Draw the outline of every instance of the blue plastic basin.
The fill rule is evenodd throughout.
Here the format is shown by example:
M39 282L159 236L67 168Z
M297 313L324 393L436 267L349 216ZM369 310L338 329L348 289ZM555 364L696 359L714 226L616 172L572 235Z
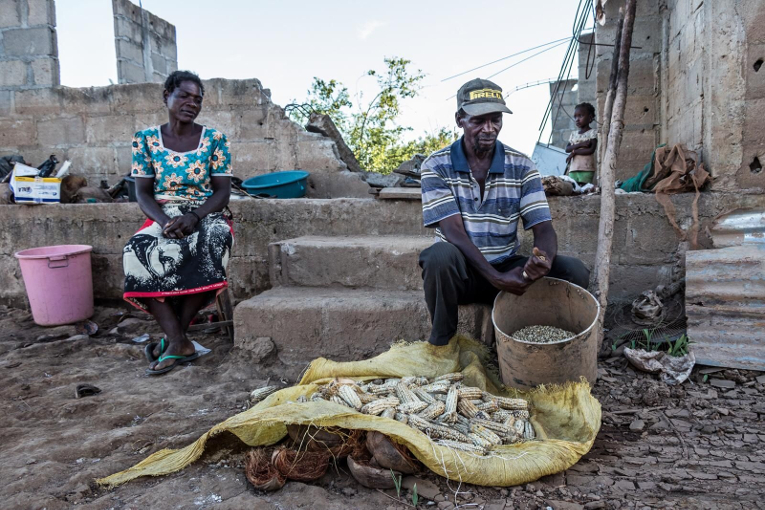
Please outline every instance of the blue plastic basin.
M307 180L309 172L297 170L283 171L266 174L249 178L242 183L242 187L249 193L253 195L264 194L275 196L280 199L295 198L300 198L305 196L307 188Z

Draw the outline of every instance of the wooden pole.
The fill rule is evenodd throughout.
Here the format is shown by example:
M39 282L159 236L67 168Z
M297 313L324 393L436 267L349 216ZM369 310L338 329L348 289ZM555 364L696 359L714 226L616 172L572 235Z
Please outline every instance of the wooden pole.
M599 162L601 166L605 158L605 154L608 144L607 142L610 129L610 121L613 110L614 97L617 85L619 54L620 56L621 39L624 22L624 10L620 9L619 17L612 58L610 75L608 88L604 106L603 121L600 138L603 142L599 148L600 152Z
M603 337L602 333L609 287L610 267L615 216L615 171L624 125L624 118L629 70L629 60L636 10L637 0L626 0L624 24L621 36L617 85L614 100L606 151L601 169L601 205L598 238L598 246L596 254L595 267L596 272L595 277L594 288L601 307L601 314L599 320L600 342L602 346Z

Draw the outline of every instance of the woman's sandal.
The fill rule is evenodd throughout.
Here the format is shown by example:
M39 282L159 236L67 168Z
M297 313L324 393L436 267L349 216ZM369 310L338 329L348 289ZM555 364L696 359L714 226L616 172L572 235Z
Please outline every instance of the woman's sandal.
M168 359L173 359L178 361L162 369L158 370L147 369L146 372L147 375L160 375L168 372L172 370L177 366L182 363L189 362L199 358L200 354L195 352L194 354L188 356L172 355L161 355L156 361L160 363Z
M159 359L153 355L154 351L158 344L157 342L153 342L148 344L145 348L144 352L147 359L149 363L153 363ZM165 340L163 337L159 343L160 347L160 356L163 354L167 347L165 344Z

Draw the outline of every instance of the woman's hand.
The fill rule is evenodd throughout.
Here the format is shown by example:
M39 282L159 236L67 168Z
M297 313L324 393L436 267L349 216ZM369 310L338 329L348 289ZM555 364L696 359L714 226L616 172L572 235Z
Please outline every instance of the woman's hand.
M197 216L191 213L186 213L184 215L172 218L167 222L163 228L163 235L168 238L175 239L181 239L184 237L193 233L198 223Z

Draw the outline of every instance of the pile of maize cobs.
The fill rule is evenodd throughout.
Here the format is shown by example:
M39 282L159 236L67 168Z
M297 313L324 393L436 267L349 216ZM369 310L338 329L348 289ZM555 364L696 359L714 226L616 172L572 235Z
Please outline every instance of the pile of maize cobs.
M360 384L348 379L335 380L323 386L306 400L325 400L349 407L363 413L397 420L423 432L438 444L458 450L484 455L498 445L506 445L535 439L534 429L529 420L529 405L525 399L500 397L462 384L463 373L457 372L444 375L431 380L424 377L411 377L382 379Z

